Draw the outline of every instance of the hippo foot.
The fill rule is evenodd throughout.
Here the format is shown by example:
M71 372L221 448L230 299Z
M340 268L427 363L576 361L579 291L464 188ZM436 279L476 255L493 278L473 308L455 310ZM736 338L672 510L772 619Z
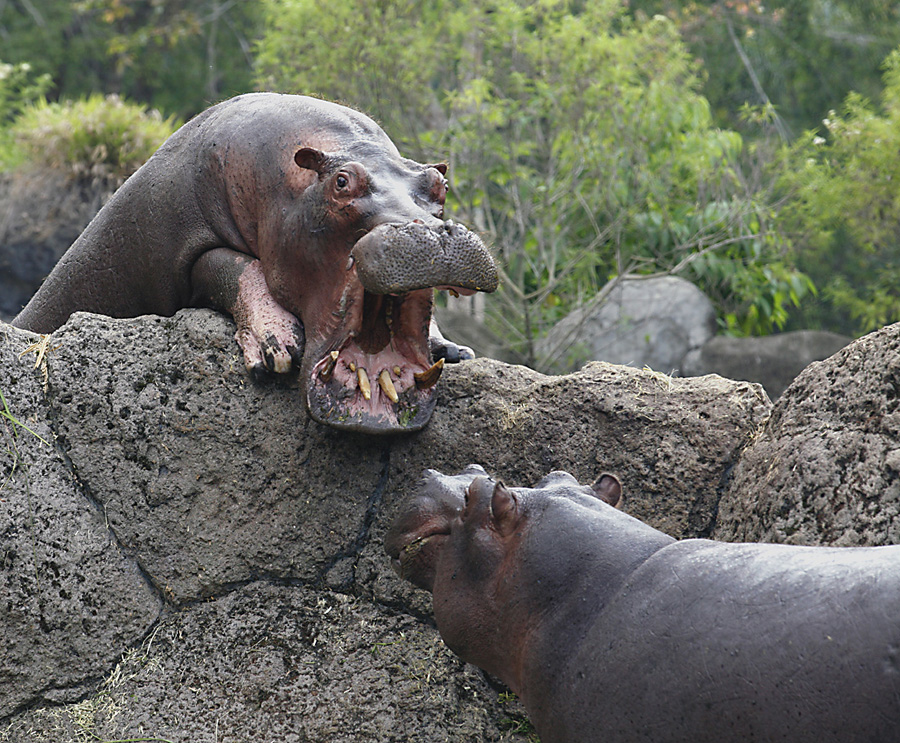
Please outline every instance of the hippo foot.
M259 261L253 261L240 277L238 297L234 312L237 329L235 339L242 350L247 370L255 381L261 381L271 373L284 374L300 366L304 347L304 333L302 324L294 315L281 307L268 291Z
M447 363L457 363L462 361L475 359L475 354L473 350L466 346L461 346L454 343L443 338L440 339L430 338L429 343L431 349L432 357L435 361L443 360Z
M431 356L434 361L443 360L448 363L457 363L464 360L471 360L475 358L475 354L473 350L466 346L457 345L443 336L435 320L432 318L429 329L429 339L428 339Z

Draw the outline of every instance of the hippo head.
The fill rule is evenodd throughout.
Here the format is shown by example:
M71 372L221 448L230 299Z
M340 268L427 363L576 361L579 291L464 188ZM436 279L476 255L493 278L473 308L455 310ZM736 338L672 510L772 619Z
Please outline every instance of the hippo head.
M435 288L463 294L497 289L497 268L481 240L466 228L442 219L447 187L445 164L425 165L401 157L386 137L376 145L337 154L303 146L295 151L293 164L300 187L295 201L279 210L272 222L280 237L267 242L280 248L271 258L260 255L270 290L279 303L302 320L306 343L299 375L311 417L333 427L376 433L418 430L427 423L435 404L435 387L444 360L433 361L428 337ZM285 233L304 236L303 250L284 251Z
M487 476L481 466L471 465L458 475L448 476L428 469L420 489L396 518L385 537L385 549L400 576L433 593L435 619L444 641L454 652L514 686L515 674L506 673L511 648L518 644L504 634L519 629L553 602L571 570L567 556L571 540L593 512L606 519L604 508L625 519L635 520L608 507L618 502L622 486L614 475L603 474L590 486L582 486L567 472L552 472L533 489L509 488Z

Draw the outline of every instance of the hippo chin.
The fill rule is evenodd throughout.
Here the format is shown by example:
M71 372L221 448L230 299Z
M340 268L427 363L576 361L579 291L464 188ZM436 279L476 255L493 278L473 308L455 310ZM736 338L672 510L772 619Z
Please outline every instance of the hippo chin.
M385 548L401 576L432 592L436 623L446 644L464 659L499 677L519 695L543 743L650 741L732 742L752 740L812 743L896 740L900 729L900 547L836 548L724 543L697 539L678 541L613 508L621 493L618 479L606 474L589 488L563 472L552 473L533 489L508 487L487 477L482 468L472 465L456 477L428 471L419 494L403 509L386 535Z
M431 323L434 288L464 293L497 289L497 270L481 239L464 227L442 220L447 187L445 164L425 165L402 157L386 134L370 118L343 106L301 96L260 93L240 96L211 107L183 126L118 191L75 242L13 324L40 333L52 332L78 310L125 318L146 314L171 315L183 307L204 306L230 313L237 323L236 339L252 375L300 370L299 381L312 418L332 426L374 433L416 430L426 424L435 404L434 389L443 363L472 355L444 339Z

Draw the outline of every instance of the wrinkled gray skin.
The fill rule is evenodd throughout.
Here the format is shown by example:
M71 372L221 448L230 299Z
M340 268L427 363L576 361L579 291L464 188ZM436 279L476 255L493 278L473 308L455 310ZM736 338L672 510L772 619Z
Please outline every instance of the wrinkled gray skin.
M900 729L900 547L832 548L674 540L601 501L618 501L619 481L605 475L592 487L581 486L568 473L554 472L532 489L508 488L486 477L481 467L471 466L455 477L428 470L419 495L408 503L387 534L385 547L402 576L433 592L435 620L446 644L464 659L499 677L519 695L543 743L790 741L800 743L897 740Z
M149 314L171 315L187 306L207 306L233 314L238 327L236 337L251 373L286 372L297 366L309 410L314 419L338 427L377 433L420 429L430 417L440 366L432 369L432 357L454 361L472 354L444 340L430 321L434 287L466 293L497 288L497 270L480 239L462 226L442 221L447 186L445 164L423 165L403 157L373 120L349 108L307 97L262 93L239 96L210 108L183 126L128 180L78 238L13 324L39 333L53 332L76 310L121 317ZM394 266L373 265L379 261L393 261ZM350 255L363 237L362 250Z

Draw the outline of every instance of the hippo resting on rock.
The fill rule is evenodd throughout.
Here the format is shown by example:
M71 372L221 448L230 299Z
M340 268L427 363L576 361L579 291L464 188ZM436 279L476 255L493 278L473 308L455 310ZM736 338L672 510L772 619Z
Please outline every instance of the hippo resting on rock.
M582 486L567 473L553 472L532 489L507 488L474 465L455 477L428 470L422 489L391 526L384 545L402 576L433 593L434 616L445 643L464 659L499 677L519 695L543 743L643 741L780 741L799 742L900 741L900 547L837 548L721 543L700 539L678 541L613 508L621 489L615 477L604 474L592 487Z
M498 271L480 239L464 227L442 219L447 186L445 164L423 165L403 157L381 128L366 116L345 107L307 97L261 93L240 96L211 107L183 126L122 186L71 247L12 325L42 333L53 332L76 310L126 317L148 314L170 315L187 306L205 306L231 313L237 324L236 340L253 375L300 367L300 383L312 418L329 425L370 432L416 430L426 424L435 405L434 389L444 358L458 360L458 350L430 326L434 288L466 293L496 290Z

